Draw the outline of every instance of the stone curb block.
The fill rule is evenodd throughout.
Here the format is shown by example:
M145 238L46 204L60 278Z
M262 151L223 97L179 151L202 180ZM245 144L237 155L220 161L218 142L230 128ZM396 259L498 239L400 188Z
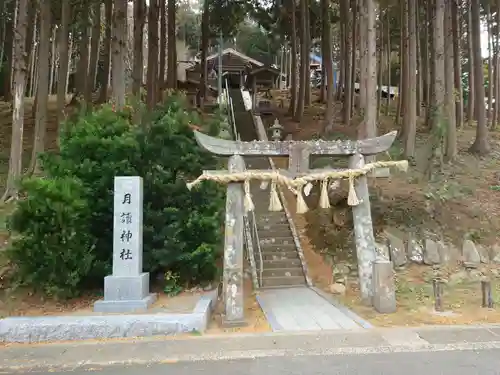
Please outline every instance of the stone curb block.
M218 296L218 288L200 297L191 314L147 314L125 315L83 316L20 317L11 317L0 320L0 342L21 343L32 343L54 341L66 341L96 339L140 337L162 335L173 335L195 331L204 332L208 325L212 311L215 307Z

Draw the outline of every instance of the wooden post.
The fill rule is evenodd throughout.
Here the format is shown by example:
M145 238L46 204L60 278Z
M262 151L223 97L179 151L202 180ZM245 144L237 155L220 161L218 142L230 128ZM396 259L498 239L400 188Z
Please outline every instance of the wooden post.
M244 215L243 194L242 183L229 183L227 189L226 205L225 228L224 263L223 270L223 293L225 313L222 319L222 324L226 326L241 326L246 324L244 316L243 273L243 260L244 256L243 252L244 230L243 219ZM234 155L229 158L228 165L228 169L230 173L236 173L245 171L245 164L242 155Z
M492 292L491 285L491 281L487 280L482 280L481 282L482 298L482 307L485 308L493 308L494 304L493 303Z
M366 175L355 178L355 191L360 203L356 206L352 206L356 249L357 255L360 290L363 303L367 305L372 305L373 288L372 284L373 278L373 263L376 257L375 245L369 197L367 179ZM349 168L354 169L362 168L365 164L363 155L359 154L353 154L349 160Z
M437 278L433 279L433 289L435 301L435 311L440 312L444 311L443 310L443 303L442 299L443 293L443 282L440 278Z

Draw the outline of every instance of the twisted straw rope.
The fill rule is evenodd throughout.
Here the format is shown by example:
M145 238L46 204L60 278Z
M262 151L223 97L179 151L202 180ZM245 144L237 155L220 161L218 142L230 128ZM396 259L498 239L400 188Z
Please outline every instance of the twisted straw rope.
M287 186L290 188L299 188L312 181L330 179L355 178L366 174L378 168L391 167L396 167L405 172L408 168L408 161L403 160L399 161L380 161L367 164L361 168L353 169L349 169L342 171L327 171L312 173L296 178L291 178L281 174L277 171L273 171L265 172L261 171L257 172L251 170L243 172L219 174L217 175L204 173L195 180L186 184L189 190L203 181L208 180L223 184L253 180L272 181L278 184Z

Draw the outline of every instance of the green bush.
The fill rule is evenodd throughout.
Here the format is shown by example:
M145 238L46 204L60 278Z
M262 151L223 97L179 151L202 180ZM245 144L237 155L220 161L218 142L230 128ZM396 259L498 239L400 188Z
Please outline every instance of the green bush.
M53 179L29 178L22 182L22 192L27 194L26 199L20 201L9 222L10 228L23 235L15 239L8 253L11 259L16 260L18 280L21 284L29 285L48 294L63 298L72 297L77 293L83 279L88 275L94 260L94 240L90 234L89 225L91 214L83 186L78 180L70 178Z
M115 175L142 176L144 185L144 221L143 226L144 270L155 277L168 271L178 275L182 283L197 283L212 279L216 273L216 261L221 244L221 232L223 201L223 189L211 183L203 183L199 189L190 191L185 187L186 180L194 179L205 169L216 167L216 159L198 147L189 124L197 120L196 115L187 111L182 98L178 96L170 96L163 105L145 116L140 127L133 125L128 113L116 113L109 107L104 107L93 113L83 115L74 121L65 125L60 138L60 150L56 153L47 153L41 156L41 164L46 175L42 180L55 181L62 179L74 181L75 186L81 186L80 193L87 206L80 211L74 210L75 219L87 223L86 233L76 232L76 237L93 239L91 267L83 269L76 263L74 272L81 276L82 283L73 288L92 287L102 284L103 277L111 272L113 214L113 183ZM28 226L37 226L43 219L54 220L49 216L57 214L46 208L48 219L35 215L31 217L31 210L22 201L17 210L24 216ZM16 248L28 246L24 241L26 231L24 227L13 227L21 236L12 246ZM31 237L42 246L47 246L47 252L52 252L45 240L45 232L39 231ZM27 249L23 252L12 252L15 263L20 264L25 261L23 256L32 250ZM28 197L39 194L41 206L45 192L35 192L36 185L26 187ZM20 278L27 281L32 270L19 267ZM60 285L57 273L47 276L47 282ZM81 253L83 249L76 249L78 241L67 247L67 252ZM74 222L68 221L68 232ZM59 251L53 257L63 256Z

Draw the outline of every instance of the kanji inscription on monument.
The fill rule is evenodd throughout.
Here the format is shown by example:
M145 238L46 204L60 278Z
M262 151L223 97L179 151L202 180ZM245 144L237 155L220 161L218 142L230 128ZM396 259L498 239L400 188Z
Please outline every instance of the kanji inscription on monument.
M142 180L140 177L116 177L114 189L114 230L113 253L113 276L137 276L142 273L142 220L143 197Z
M113 250L113 274L104 278L104 299L96 302L93 310L100 312L127 312L145 310L156 299L155 295L149 293L149 273L143 273L143 182L141 177L115 177L114 188Z

